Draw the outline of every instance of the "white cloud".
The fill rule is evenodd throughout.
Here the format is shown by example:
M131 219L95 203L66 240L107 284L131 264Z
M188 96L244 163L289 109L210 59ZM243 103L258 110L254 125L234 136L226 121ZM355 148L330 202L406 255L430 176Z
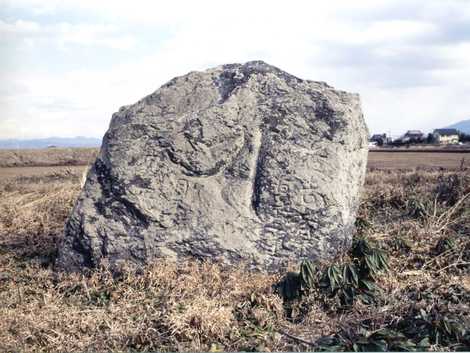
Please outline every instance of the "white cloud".
M41 28L39 24L35 22L31 21L18 20L13 23L8 23L0 20L0 32L5 40L7 36L9 36L32 35L39 32Z
M86 46L102 46L114 49L121 49L125 50L132 49L135 44L135 38L128 34L123 33L117 26L113 25L89 24L72 24L65 22L44 25L33 21L17 20L11 23L0 20L0 41L13 41L17 44L26 43L31 47L31 43L37 46L47 44L56 45L63 48L70 44Z
M174 76L224 63L262 59L300 77L325 81L339 88L360 92L371 131L390 130L396 134L409 128L428 128L470 116L470 110L464 102L470 92L469 81L463 77L470 77L470 36L461 24L470 22L470 3L463 1L401 1L369 0L357 2L337 1L251 1L241 0L229 6L216 1L99 1L77 0L65 1L0 1L13 15L0 21L0 41L7 41L13 48L10 55L20 55L13 50L21 47L23 55L40 59L47 53L49 58L36 65L17 64L18 72L7 77L0 89L8 94L0 102L0 137L15 134L15 129L25 135L101 135L106 128L111 115L119 106L132 103L149 93ZM12 19L15 11L32 14ZM7 88L13 85L27 89L20 92ZM15 128L11 121L22 121L21 129ZM88 48L84 53L76 48ZM60 61L54 61L54 56L61 57ZM59 56L64 50L68 56Z

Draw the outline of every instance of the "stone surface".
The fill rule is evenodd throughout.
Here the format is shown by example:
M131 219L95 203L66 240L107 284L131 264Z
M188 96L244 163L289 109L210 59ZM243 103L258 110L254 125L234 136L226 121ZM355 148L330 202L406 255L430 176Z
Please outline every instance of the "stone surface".
M64 241L59 251L57 266L70 270L93 267L105 262L114 267L128 261L140 265L159 258L178 259L188 256L218 260L231 264L246 262L255 268L273 271L289 261L331 257L350 243L366 167L368 135L361 110L359 95L336 90L324 83L300 79L263 62L226 65L176 78L133 105L124 107L114 114L98 157L87 176L87 180L66 226Z

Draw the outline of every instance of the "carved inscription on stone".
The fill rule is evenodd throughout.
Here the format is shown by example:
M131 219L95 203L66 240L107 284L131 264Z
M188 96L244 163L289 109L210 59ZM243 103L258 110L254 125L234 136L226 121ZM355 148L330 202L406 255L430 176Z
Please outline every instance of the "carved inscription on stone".
M161 258L175 260L189 257L220 261L234 265L244 262L262 270L275 270L286 262L333 256L352 237L355 214L364 177L367 154L367 132L357 95L336 90L324 83L300 79L263 62L250 62L245 64L231 64L175 78L156 91L133 105L122 108L114 114L99 155L68 221L57 263L59 267L72 270L96 266L105 261L115 268L126 262L143 265Z

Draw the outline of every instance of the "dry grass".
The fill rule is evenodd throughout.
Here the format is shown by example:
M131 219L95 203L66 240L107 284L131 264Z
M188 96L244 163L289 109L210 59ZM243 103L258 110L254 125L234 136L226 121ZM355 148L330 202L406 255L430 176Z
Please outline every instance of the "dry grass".
M419 315L427 315L436 327L444 320L457 320L468 330L469 326L470 278L470 199L470 175L466 172L412 172L376 171L368 174L358 225L361 236L373 241L390 254L390 271L377 279L382 289L374 303L368 305L357 300L351 307L341 307L335 299L316 293L291 301L284 301L274 288L284 274L267 275L192 261L177 266L160 261L136 273L132 269L114 276L104 268L87 275L56 273L51 269L63 225L79 190L80 171L68 170L41 176L41 183L34 176L5 179L0 183L0 351L138 351L299 350L321 349L325 344L317 340L325 335L342 350L357 347L363 339L384 328L407 332L402 325L417 325ZM468 335L453 339L432 341L426 350L456 350L468 344Z

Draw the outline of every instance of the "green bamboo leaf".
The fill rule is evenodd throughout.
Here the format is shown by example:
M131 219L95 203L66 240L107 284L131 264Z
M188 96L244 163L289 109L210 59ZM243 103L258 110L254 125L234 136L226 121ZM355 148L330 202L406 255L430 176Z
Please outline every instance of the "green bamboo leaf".
M310 261L309 260L305 260L301 262L300 271L300 275L302 291L303 290L313 289L315 285L316 273L316 268L314 264Z
M370 281L366 280L362 279L364 280L361 280L361 286L367 289L367 290L374 291L376 290L376 287L374 283Z
M417 346L420 348L426 348L430 346L430 340L428 336L422 339L422 340L418 342Z
M330 289L333 291L335 287L334 272L333 273L331 266L328 270L328 277L330 281Z

